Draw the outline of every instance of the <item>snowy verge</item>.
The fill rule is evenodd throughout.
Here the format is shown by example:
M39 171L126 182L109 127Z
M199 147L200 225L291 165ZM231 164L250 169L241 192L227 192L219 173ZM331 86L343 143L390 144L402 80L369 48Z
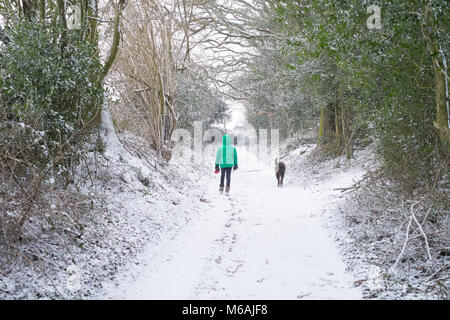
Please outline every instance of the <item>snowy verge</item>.
M450 229L448 203L445 199L445 191L417 195L417 199L407 198L391 187L385 176L378 175L381 161L377 159L373 144L355 152L350 160L339 158L324 160L319 160L315 144L297 144L287 141L283 147L286 155L283 160L291 174L297 176L294 180L308 188L318 187L331 188L339 193L340 200L333 209L324 210L323 219L339 247L348 271L352 273L356 280L354 284L362 289L364 298L369 299L448 299L450 283L450 260L449 239ZM427 237L432 263L428 256L425 239L419 228L413 225L402 255L400 253L404 244L408 218L411 213L411 206L416 203L413 209ZM397 258L399 260L394 269Z
M210 178L203 164L179 163L166 163L141 139L128 133L117 137L109 111L103 110L100 131L101 140L86 156L76 172L75 181L65 189L58 190L49 195L54 204L43 215L43 220L31 220L25 227L32 230L30 237L17 244L15 249L6 247L1 256L2 264L0 275L0 299L87 299L95 296L106 279L113 279L118 271L126 267L148 244L159 242L162 236L173 236L195 217L196 207L203 205L202 196ZM69 219L73 228L62 227ZM74 211L78 217L70 216Z

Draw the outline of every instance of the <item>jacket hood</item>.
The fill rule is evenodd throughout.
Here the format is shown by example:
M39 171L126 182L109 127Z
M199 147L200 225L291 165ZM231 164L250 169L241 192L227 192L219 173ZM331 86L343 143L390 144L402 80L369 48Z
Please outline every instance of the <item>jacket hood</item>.
M224 135L222 139L223 141L223 145L231 145L231 137L228 135Z
M216 156L216 160L215 164L220 165L220 168L227 168L232 167L238 163L237 158L237 153L235 147L231 145L232 137L228 135L224 134L226 135L223 135L222 140L223 145L217 149Z

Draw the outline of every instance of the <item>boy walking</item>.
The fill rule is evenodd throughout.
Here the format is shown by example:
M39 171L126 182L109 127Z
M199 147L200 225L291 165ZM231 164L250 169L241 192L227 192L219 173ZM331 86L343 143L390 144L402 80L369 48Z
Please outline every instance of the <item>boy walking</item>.
M231 144L231 137L225 134L222 139L224 144L217 150L216 155L215 170L217 174L220 166L221 175L219 192L223 193L225 184L224 185L226 175L226 186L225 191L226 195L229 195L231 179L231 173L232 169L238 169L237 155L237 151Z

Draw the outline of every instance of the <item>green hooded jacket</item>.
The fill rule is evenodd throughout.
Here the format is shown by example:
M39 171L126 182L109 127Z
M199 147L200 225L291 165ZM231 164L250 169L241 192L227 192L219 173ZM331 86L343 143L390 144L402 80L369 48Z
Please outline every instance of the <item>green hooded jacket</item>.
M222 139L223 141L223 145L217 150L215 163L216 165L220 165L220 168L224 168L233 167L233 166L238 164L237 159L237 152L235 148L231 145L231 137L227 135L224 135Z

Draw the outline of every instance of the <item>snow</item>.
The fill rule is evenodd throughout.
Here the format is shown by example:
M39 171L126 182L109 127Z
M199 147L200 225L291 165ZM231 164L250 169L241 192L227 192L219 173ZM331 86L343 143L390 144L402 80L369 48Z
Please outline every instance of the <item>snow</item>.
M49 231L38 235L39 221L32 220L26 226L37 233L32 242L24 242L19 249L36 259L39 269L20 262L4 266L9 272L0 275L0 298L15 299L303 299L345 299L410 297L415 298L436 298L436 295L407 294L407 283L398 276L387 282L378 254L386 249L381 239L377 246L365 239L367 232L380 233L361 223L356 227L348 223L349 219L363 219L349 198L349 192L340 192L363 178L377 163L370 148L355 151L355 158L349 161L343 159L317 160L315 139L306 135L285 143L282 154L287 167L284 188L277 188L273 165L260 161L245 147L238 148L239 169L233 173L230 197L218 193L218 176L213 173L213 154L206 154L202 164L193 164L186 161L162 161L145 140L127 133L116 135L109 111L105 109L102 115L101 136L106 146L103 154L88 154L88 161L95 170L88 175L79 167L78 180L69 189L81 204L91 203L92 207L77 222L85 226L83 235L75 239L76 227L68 225L63 234ZM49 209L64 217L69 216L58 200L63 194L57 189ZM232 121L235 126L246 126L245 120L236 106ZM139 155L131 152L130 144L139 149Z
M273 169L262 163L257 168L241 163L240 168L232 174L232 186L229 198L218 192L218 177L210 174L211 179L204 197L205 206L199 207L199 214L174 237L167 236L157 243L149 246L138 260L138 266L131 266L114 280L104 283L105 293L99 298L134 299L342 299L361 299L361 291L353 286L351 276L345 272L345 266L335 243L321 221L323 209L332 209L340 193L332 190L336 185L340 186L358 176L360 172L348 172L321 185L300 185L289 181L289 170L286 179L285 188L277 189ZM245 148L238 148L238 154L250 158Z
M27 231L25 241L16 244L18 250L30 259L10 259L8 255L1 254L2 270L0 274L0 299L84 299L94 296L102 290L101 285L106 279L113 278L116 273L142 253L142 248L157 242L164 236L171 236L186 225L198 211L197 206L205 205L198 200L204 191L203 184L205 169L202 165L168 164L159 158L143 139L127 134L117 137L108 109L102 111L101 137L105 147L104 153L88 153L85 160L89 165L89 171L84 164L77 169L76 181L66 189L60 191L55 183L54 192L48 194L48 207L43 208L43 215L56 221L59 230L50 229L46 219L31 219L24 226ZM148 158L131 154L121 142L132 143ZM81 215L73 213L65 204L70 202L73 198ZM79 226L83 227L82 235L74 237L79 231ZM73 270L79 270L79 274L73 276ZM27 261L33 258L33 265ZM79 278L79 286L75 281Z

